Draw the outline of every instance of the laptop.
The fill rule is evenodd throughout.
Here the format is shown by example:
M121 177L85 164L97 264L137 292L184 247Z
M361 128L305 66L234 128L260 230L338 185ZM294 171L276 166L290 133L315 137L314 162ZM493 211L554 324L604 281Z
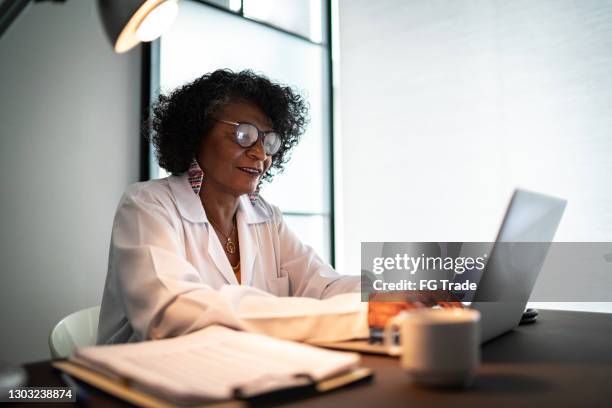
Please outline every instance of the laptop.
M488 261L473 297L468 307L477 310L481 313L481 343L495 338L517 327L521 319L524 310L560 221L566 205L565 200L538 193L517 189L513 194L504 217ZM337 342L321 342L313 343L319 346L336 349L387 355L398 355L397 347L391 351L382 344L380 331L371 333L371 338ZM509 247L503 243L522 243L541 243L540 245L520 245L520 270L513 268L507 260Z

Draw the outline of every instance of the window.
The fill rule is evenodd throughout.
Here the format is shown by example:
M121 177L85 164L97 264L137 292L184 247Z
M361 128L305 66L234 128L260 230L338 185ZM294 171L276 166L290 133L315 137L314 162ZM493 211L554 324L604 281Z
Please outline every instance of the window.
M331 148L329 55L327 45L321 43L322 2L318 1L318 23L299 26L292 32L288 27L296 16L286 19L282 13L263 13L257 7L258 2L245 1L238 7L234 1L215 1L214 7L203 2L184 1L173 28L157 42L159 55L159 89L164 93L207 73L223 67L235 70L251 69L265 75L274 81L292 86L305 96L310 105L310 123L300 143L295 149L284 173L277 175L271 184L264 183L261 193L264 198L282 210L286 221L305 244L312 246L323 259L332 262L331 237ZM314 20L316 8L307 0L299 10L308 10L308 21ZM166 175L153 160L151 177L162 177ZM246 18L247 12L254 18L267 20L266 24ZM275 27L283 22L286 27Z
M323 29L324 9L326 2L323 0L292 0L288 1L268 0L203 0L207 3L223 9L230 10L249 19L258 21L269 25L306 38L316 43L322 43L324 38L325 30Z

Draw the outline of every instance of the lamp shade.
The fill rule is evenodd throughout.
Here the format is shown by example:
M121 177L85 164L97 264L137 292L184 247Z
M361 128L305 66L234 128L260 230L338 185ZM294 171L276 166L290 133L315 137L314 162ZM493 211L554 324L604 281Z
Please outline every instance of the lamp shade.
M98 0L98 6L105 31L116 52L121 53L128 51L142 41L151 41L160 36L164 30L168 28L176 16L178 9L178 0Z

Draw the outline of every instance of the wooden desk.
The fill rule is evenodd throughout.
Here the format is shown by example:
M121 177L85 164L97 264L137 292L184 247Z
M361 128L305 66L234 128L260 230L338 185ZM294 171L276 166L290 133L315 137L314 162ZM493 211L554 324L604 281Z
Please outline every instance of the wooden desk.
M295 407L319 407L324 406L345 407L442 407L446 408L469 407L558 407L612 407L612 314L556 311L540 311L539 321L535 324L522 326L507 334L484 345L482 351L483 363L473 386L465 390L438 390L410 387L396 359L363 355L363 364L374 369L376 376L372 382L353 386L318 397L295 401L286 401L280 404ZM59 374L46 361L25 365L29 378L28 386L65 386ZM123 402L96 390L90 390L88 400L89 406L123 406Z

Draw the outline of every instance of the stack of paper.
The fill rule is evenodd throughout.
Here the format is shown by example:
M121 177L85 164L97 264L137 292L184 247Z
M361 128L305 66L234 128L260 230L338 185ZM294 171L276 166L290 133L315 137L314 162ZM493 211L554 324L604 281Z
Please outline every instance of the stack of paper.
M212 399L227 399L235 397L249 397L284 388L321 381L357 367L360 358L358 354L330 351L310 346L251 333L235 331L221 326L212 326L178 338L119 345L81 348L70 360L113 379L126 381L129 386L158 396L164 399L189 403Z

